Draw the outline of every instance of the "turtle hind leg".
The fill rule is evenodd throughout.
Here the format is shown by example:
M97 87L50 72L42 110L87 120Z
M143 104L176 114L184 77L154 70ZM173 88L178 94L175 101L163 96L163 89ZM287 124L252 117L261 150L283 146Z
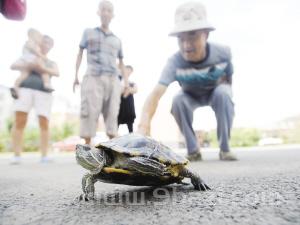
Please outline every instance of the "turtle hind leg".
M82 188L83 194L79 196L79 200L83 200L88 201L92 199L94 199L95 188L94 185L96 181L96 180L92 174L88 173L87 173L83 176L82 181Z
M186 168L183 168L180 174L181 176L185 177L190 178L193 185L195 189L195 190L199 190L204 191L211 190L211 188L206 184L205 183L200 177L197 173L193 172L190 170Z
M166 167L165 165L154 160L148 158L138 157L133 157L128 160L127 165L129 170L137 171L141 173L148 174L154 176L161 176L165 174L166 172Z

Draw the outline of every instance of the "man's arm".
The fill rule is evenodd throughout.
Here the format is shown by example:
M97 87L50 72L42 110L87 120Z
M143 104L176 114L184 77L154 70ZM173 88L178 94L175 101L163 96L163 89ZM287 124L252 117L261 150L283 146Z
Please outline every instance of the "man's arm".
M83 50L85 49L79 48L79 50L77 56L76 62L75 73L75 78L73 84L73 92L75 92L75 89L77 85L79 85L78 73L82 60Z
M158 103L160 99L166 91L168 87L160 84L157 84L153 90L147 98L144 104L142 111L140 122L138 126L138 132L143 134L146 135L150 135L151 127L151 122L152 118L154 115L158 105Z
M123 97L127 98L126 97L130 94L130 89L129 84L128 75L125 71L125 66L123 61L122 58L119 58L119 62L118 67L121 72L122 77L124 82L123 93L122 92Z

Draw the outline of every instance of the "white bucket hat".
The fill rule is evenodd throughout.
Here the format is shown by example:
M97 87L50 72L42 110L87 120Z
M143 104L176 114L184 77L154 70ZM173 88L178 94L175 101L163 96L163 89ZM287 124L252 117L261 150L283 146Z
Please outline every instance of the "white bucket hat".
M211 31L215 30L215 28L207 21L207 17L206 12L204 5L199 2L195 1L185 3L179 6L176 11L175 14L175 26L171 32L168 34L171 36L176 36L178 33L204 29Z

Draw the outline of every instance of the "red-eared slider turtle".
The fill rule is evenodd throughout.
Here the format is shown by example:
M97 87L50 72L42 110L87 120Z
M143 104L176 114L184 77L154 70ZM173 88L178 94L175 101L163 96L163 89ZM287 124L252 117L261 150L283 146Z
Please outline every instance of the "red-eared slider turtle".
M199 175L186 168L189 160L175 153L168 147L158 142L151 138L137 134L128 134L130 135L121 136L99 144L94 147L87 145L76 145L76 160L80 165L90 171L82 177L82 183L83 197L87 200L94 197L94 183L97 181L138 186L156 186L167 185L173 183L180 183L185 178L190 178L193 185L196 190L208 190L210 189L202 180Z

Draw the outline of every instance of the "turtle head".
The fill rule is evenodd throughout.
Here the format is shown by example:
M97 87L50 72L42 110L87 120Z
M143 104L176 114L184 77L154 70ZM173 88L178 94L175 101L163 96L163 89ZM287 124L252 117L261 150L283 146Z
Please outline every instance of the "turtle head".
M77 146L76 144L76 159L78 163L79 164L84 168L88 170L93 174L96 174L100 172L105 163L103 151L94 147L87 145L78 144Z

